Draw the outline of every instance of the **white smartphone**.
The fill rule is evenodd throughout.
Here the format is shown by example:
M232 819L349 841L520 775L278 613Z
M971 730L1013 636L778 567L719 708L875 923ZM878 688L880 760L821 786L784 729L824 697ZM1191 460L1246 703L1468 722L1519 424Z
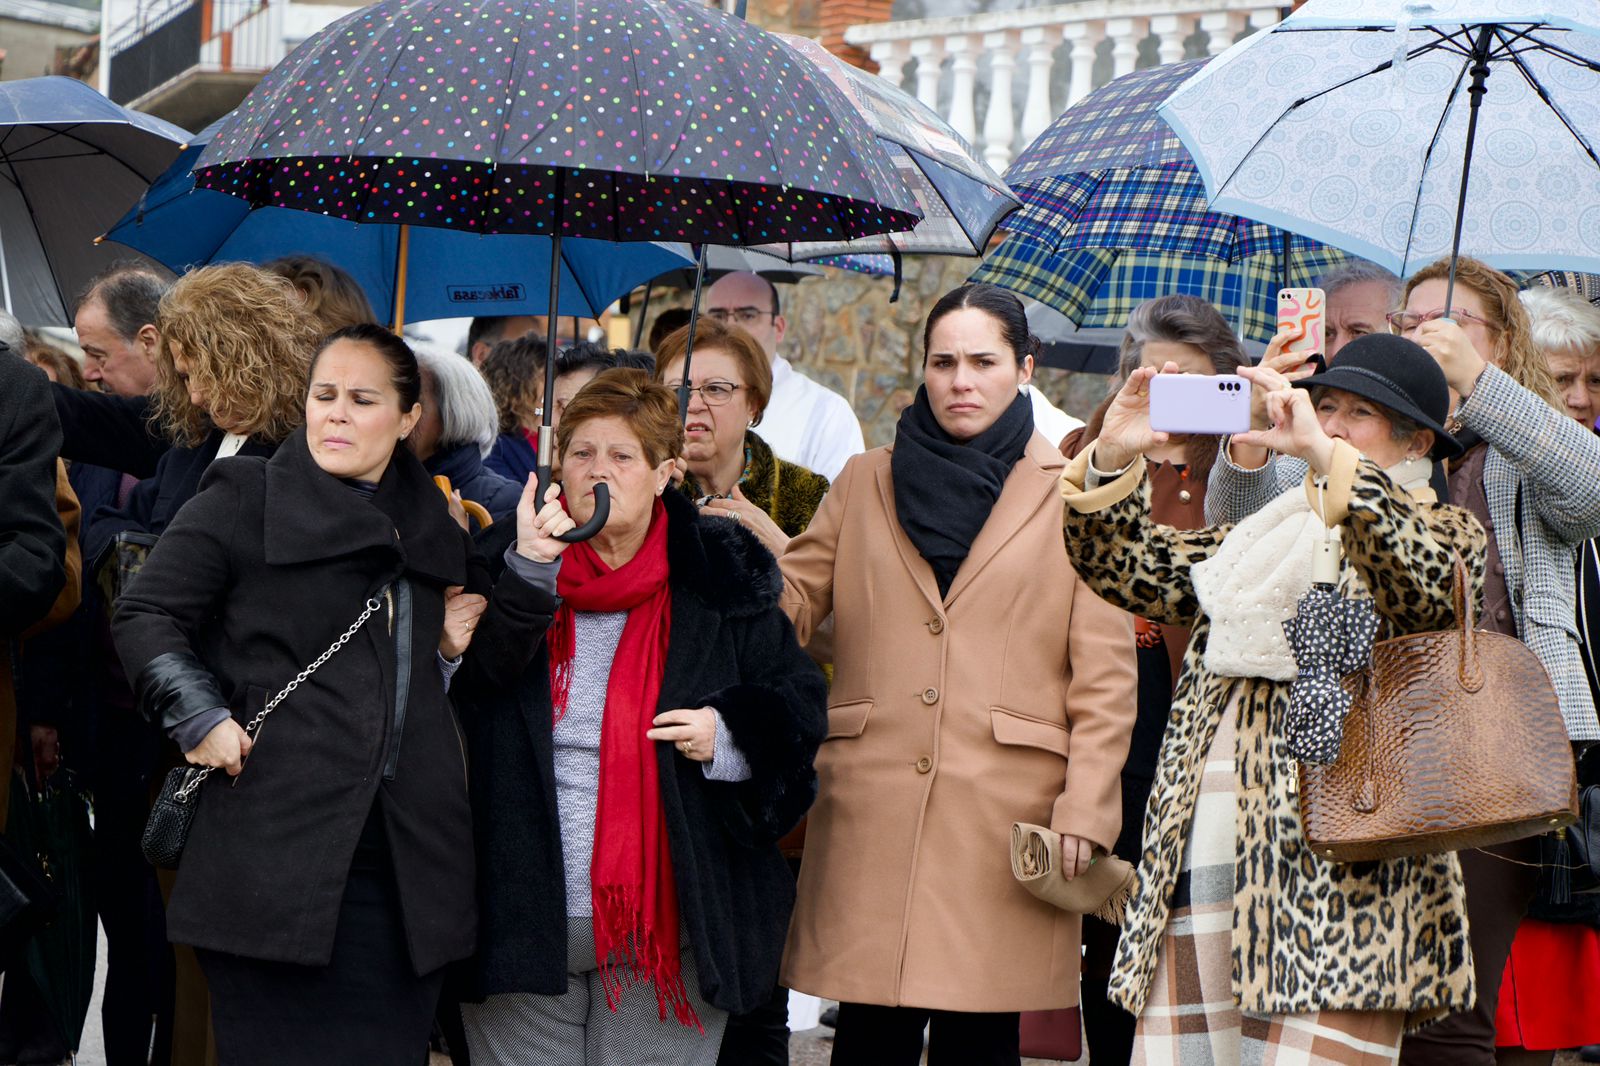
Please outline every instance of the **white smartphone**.
M1158 374L1150 382L1150 421L1152 429L1173 434L1201 434L1220 435L1245 432L1251 427L1251 382L1236 375Z

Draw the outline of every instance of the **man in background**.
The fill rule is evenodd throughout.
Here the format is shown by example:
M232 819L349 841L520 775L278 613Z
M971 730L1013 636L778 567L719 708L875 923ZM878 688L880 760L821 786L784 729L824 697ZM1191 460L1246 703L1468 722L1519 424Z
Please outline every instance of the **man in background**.
M838 476L848 458L865 450L862 430L850 403L841 395L797 372L779 352L787 330L776 287L768 280L752 273L738 272L724 275L706 291L702 313L745 330L759 342L771 361L773 382L770 400L762 416L758 434L779 457L833 480Z
M1402 289L1402 280L1372 262L1354 259L1333 270L1318 281L1326 296L1327 310L1325 346L1325 359L1331 364L1345 344L1361 336L1388 331L1386 314L1398 308Z

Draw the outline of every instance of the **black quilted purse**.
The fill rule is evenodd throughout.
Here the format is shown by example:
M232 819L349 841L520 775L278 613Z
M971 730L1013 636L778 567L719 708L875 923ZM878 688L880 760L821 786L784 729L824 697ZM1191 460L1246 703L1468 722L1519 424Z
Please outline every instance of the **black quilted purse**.
M148 817L141 839L141 847L147 860L158 869L174 869L178 867L200 798L200 786L214 771L214 767L175 767L168 774ZM360 617L316 659L275 695L244 729L253 740L267 716L296 688L337 652L355 635L382 604L381 593L368 599Z

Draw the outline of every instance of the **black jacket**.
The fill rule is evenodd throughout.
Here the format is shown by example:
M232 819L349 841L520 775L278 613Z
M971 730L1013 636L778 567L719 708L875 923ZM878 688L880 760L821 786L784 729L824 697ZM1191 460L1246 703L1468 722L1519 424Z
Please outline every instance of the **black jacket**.
M488 587L465 535L448 516L445 501L409 450L398 448L370 501L316 466L300 429L269 460L232 458L214 463L197 495L171 523L118 605L112 632L142 708L168 726L224 704L242 725L357 619L367 598L379 594L383 605L356 637L286 699L264 724L242 774L232 782L221 772L206 781L167 911L167 930L173 941L261 959L316 965L328 963L347 875L359 835L377 798L390 849L411 960L420 974L470 954L475 931L472 857L464 749L445 694L437 658L446 586Z
M54 403L63 433L62 457L75 462L84 462L145 478L153 474L161 457L172 445L150 422L151 402L147 396L130 398L78 389L55 382L52 386Z
M51 404L48 377L17 354L0 345L0 655L5 653L3 638L18 635L47 615L66 582L65 558L67 538L56 508L56 462L62 434Z
M103 506L86 517L83 541L85 571L96 574L104 552L118 532L129 531L160 535L182 507L196 494L225 436L223 431L214 429L198 447L179 446L170 448L160 455L152 475L143 479L131 492L124 507ZM245 442L238 456L266 458L272 455L278 445L253 438Z
M723 519L701 518L686 497L668 491L668 551L671 591L670 640L659 708L715 706L754 771L751 780L737 784L713 782L670 744L656 744L660 782L683 925L697 964L701 994L716 1007L740 1013L766 1002L774 986L794 897L794 881L775 843L808 809L815 795L814 756L826 729L826 687L821 673L797 644L789 622L777 606L782 583L775 561L749 532ZM478 995L514 992L557 994L567 990L566 907L553 760L552 715L544 635L557 603L508 571L502 575L452 690L470 742L474 823L480 867L480 943L475 966ZM497 563L516 533L503 522L481 541Z
M513 515L521 498L524 483L514 482L487 467L475 441L440 449L424 463L430 475L449 477L453 489L461 494L463 499L478 503L485 508L496 522Z

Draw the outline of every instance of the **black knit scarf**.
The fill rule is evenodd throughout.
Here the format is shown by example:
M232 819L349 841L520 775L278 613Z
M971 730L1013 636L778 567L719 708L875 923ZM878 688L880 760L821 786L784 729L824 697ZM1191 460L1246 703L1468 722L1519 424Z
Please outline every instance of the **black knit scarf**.
M1013 467L1023 455L1034 428L1031 400L1020 393L993 425L964 444L953 439L938 424L923 386L899 420L891 464L895 503L900 524L914 546L934 571L941 597L947 595L954 577L987 519Z

